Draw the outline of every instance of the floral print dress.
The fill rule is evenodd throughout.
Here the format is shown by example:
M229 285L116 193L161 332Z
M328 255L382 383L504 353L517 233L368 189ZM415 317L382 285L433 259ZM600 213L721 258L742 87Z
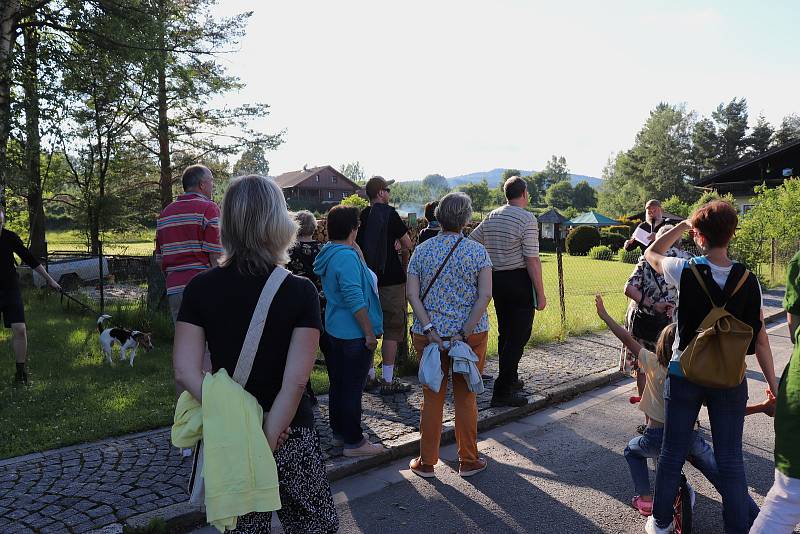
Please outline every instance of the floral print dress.
M655 303L665 302L675 306L677 302L677 289L666 282L665 278L654 270L647 262L642 255L627 282L638 289ZM637 302L630 299L625 319L625 327L640 344L651 352L655 352L657 339L644 339L633 335L632 326L634 315L639 308L642 313L653 315L657 313L650 307L639 307ZM620 371L632 374L639 371L638 355L632 353L623 346L620 359ZM672 247L664 255L668 257L676 257L690 259L691 255L685 251Z

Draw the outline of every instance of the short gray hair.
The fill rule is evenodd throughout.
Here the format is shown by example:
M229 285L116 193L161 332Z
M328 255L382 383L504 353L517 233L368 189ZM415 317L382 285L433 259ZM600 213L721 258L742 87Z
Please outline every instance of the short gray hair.
M302 237L313 236L317 227L317 222L313 213L307 210L303 210L295 213L295 218L299 226L298 235Z
M220 237L224 250L222 264L227 267L233 264L242 272L248 274L265 274L275 265L285 265L290 260L287 252L295 243L298 225L288 208L281 188L270 178L258 175L248 175L231 180L223 198L220 225Z
M182 184L184 191L189 191L197 188L203 181L212 179L213 175L209 168L200 164L196 164L187 167L182 174Z
M440 201L435 211L435 216L444 230L451 231L459 231L470 221L472 214L472 207L470 197L466 194L462 192L452 192L444 196Z

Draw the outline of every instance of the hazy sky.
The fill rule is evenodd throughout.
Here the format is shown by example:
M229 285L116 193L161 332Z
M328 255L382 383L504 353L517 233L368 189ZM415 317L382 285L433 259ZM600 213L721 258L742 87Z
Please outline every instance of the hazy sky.
M271 105L272 114L257 126L266 131L286 130L285 143L269 156L272 175L303 167L359 160L369 173L402 179L420 178L434 171L449 176L495 168L541 169L551 154L564 154L573 173L599 176L610 153L629 148L651 109L661 101L681 103L707 116L720 102L743 96L749 100L751 125L760 112L775 125L787 113L800 112L800 41L796 35L800 6L796 1L727 1L714 2L664 1L439 1L266 1L222 0L217 12L224 15L249 10L255 11L239 51L221 59L248 87L224 99L231 104L260 101Z

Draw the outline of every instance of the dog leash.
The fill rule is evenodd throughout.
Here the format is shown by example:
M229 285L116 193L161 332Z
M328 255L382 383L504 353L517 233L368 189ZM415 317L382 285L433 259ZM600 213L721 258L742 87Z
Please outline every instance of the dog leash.
M98 313L90 307L84 303L72 296L67 293L62 289L60 293L62 297L65 297L79 305L80 307L96 316L99 316L99 313Z

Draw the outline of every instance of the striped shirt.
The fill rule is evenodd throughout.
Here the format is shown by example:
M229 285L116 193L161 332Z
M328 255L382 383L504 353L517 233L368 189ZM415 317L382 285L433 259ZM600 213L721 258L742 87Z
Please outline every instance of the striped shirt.
M199 273L211 268L210 254L222 254L222 249L219 238L219 207L211 200L199 193L191 192L179 196L176 200L163 209L157 221L156 238L156 254L161 260L161 264L166 276L167 295L180 294L192 278Z
M476 229L468 237L484 245L490 257L494 271L505 271L526 268L525 257L539 257L539 247L538 238L539 234L537 221L534 215L523 208L510 205L505 205L492 211Z

